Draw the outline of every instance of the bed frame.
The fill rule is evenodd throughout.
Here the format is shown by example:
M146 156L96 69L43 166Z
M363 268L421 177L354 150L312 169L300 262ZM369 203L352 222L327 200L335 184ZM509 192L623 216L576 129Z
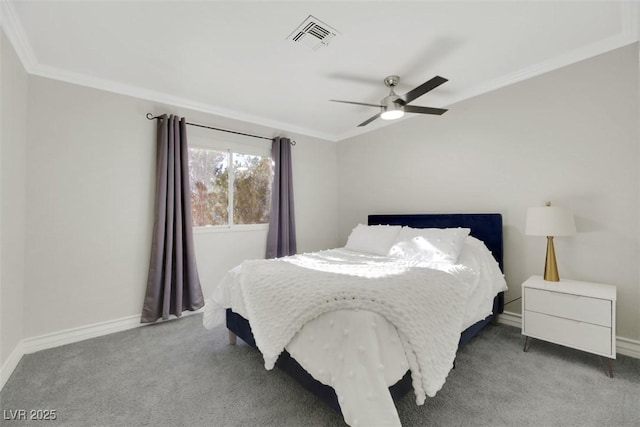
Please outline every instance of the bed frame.
M502 218L501 214L393 214L389 215L368 215L368 225L403 225L415 228L453 228L457 227L470 228L470 235L482 240L493 255L503 272L503 247ZM295 379L304 387L310 391L334 410L341 413L337 397L333 388L319 382L303 369L285 350L280 356L276 365ZM229 309L226 310L226 322L229 332L230 342L234 345L236 335L252 347L257 348L249 323L245 318ZM504 302L504 293L499 293L494 300L493 314L471 326L462 332L459 344L459 349L465 345L499 314L503 312ZM408 371L402 379L388 389L394 399L401 397L412 389L410 371Z

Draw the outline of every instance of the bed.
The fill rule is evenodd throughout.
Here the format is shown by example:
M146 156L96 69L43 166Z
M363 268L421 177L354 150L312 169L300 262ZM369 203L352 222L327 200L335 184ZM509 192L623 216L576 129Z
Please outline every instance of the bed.
M503 309L503 301L504 280L500 274L502 282L500 292L491 295L489 314L473 321L467 325L471 316L462 314L464 329L455 336L455 347L453 357L450 351L435 357L437 364L446 367L441 383L430 389L427 380L422 384L419 373L412 376L411 372L425 372L418 369L419 361L407 350L411 337L413 341L410 345L418 347L415 335L405 334L411 326L399 327L397 333L401 341L394 335L388 339L384 328L395 329L387 319L393 316L387 312L383 317L365 310L342 310L343 306L336 306L336 310L332 311L333 320L328 318L328 313L309 321L304 321L305 326L295 336L284 350L273 352L269 358L262 337L262 346L257 344L254 332L264 333L260 330L262 319L254 325L254 331L246 318L234 309L233 297L227 296L225 305L226 313L226 323L230 336L230 341L234 344L236 336L255 348L261 348L265 359L265 365L268 369L272 358L276 365L289 374L331 408L342 414L349 425L371 424L374 419L376 424L399 425L399 419L392 399L397 399L413 389L417 396L417 404L423 403L424 399L418 391L426 384L426 394L432 396L442 385L452 363L441 363L439 359L455 358L455 350L465 345L499 314ZM485 250L493 257L499 274L503 269L502 234L502 219L500 214L405 214L401 215L369 215L368 226L403 226L412 229L468 229L468 235L484 243ZM344 368L335 368L331 373L329 367L325 373L323 366L314 365L307 359L314 358L312 354L330 350L326 344L322 347L322 336L326 340L333 340L330 335L324 335L326 330L333 328L335 323L340 329L336 332L327 331L338 336L344 332L346 341L351 342L346 336L352 322L358 321L356 316L376 316L366 317L367 327L375 330L373 341L380 338L381 353L403 352L407 365L395 363L399 359L397 355L384 354L367 359L363 354L368 354L369 350L364 351L362 345L357 348L344 350L348 359L351 353L356 354L352 358L359 367L353 371L366 371L362 373L356 372L356 380L350 377L355 372L344 373L344 380L333 376L338 369L342 375ZM338 262L350 262L360 254L335 250L300 257L306 262L309 256L323 260L345 257ZM363 391L379 388L382 380L388 388L386 391L393 408L386 401L371 406L366 400L372 401L372 395ZM366 258L367 263L385 263L385 258ZM308 345L315 346L315 350L304 350L303 341ZM351 331L356 331L358 340L363 331L354 327ZM209 315L209 321L205 320L205 325L209 327L218 322L212 322ZM243 270L251 271L251 264L243 265ZM453 295L453 301L462 300L459 294ZM342 351L331 348L331 352L342 355ZM396 341L395 345L388 344L387 339ZM384 371L384 373L370 374L374 370ZM366 381L377 381L375 387ZM314 336L321 337L313 344ZM373 400L381 398L374 393ZM349 396L349 401L345 403L345 396ZM292 268L291 275L298 271ZM443 369L438 365L434 370ZM441 282L444 277L438 276ZM465 311L463 307L457 311ZM399 320L395 320L399 324L403 323Z

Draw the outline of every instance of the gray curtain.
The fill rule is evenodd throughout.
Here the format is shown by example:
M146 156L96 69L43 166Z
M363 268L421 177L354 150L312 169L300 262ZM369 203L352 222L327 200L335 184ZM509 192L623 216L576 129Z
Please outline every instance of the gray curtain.
M287 138L275 137L272 143L272 157L274 161L274 173L269 226L267 240L266 258L273 258L291 255L297 253L295 226L292 177L291 154L291 141Z
M160 318L167 320L171 314L179 317L184 310L197 310L203 306L204 302L197 270L192 231L186 122L184 118L163 115L158 119L157 140L157 165L155 215L151 253L146 293L142 312L141 323L154 322Z

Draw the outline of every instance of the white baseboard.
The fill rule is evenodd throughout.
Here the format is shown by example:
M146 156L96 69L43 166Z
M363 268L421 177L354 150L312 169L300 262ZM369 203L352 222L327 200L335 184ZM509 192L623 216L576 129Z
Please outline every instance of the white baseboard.
M140 314L88 325L65 330L25 339L19 343L0 369L0 389L1 391L20 361L23 355L61 346L113 333L162 322L162 319L154 323L140 324ZM181 317L185 317L202 312L202 309L193 312L185 311ZM176 319L174 315L168 321Z
M617 337L616 342L616 349L618 354L622 354L631 357L635 358L640 359L640 341L633 340L626 338L621 337Z
M640 341L639 341L617 336L616 339L616 353L619 354L635 358L640 359ZM514 313L505 311L498 316L498 322L504 324L520 328L522 327L522 315L518 313Z
M521 314L505 311L498 316L498 322L504 324L515 327L521 328Z
M18 365L21 359L24 354L23 342L21 340L16 346L7 359L0 368L0 391L2 389L11 376L14 371Z
M140 323L140 314L65 330L26 339L19 343L4 363L0 369L0 389L1 391L20 361L23 355L72 343L113 333L148 325ZM640 341L625 338L617 337L617 353L640 359ZM498 322L521 329L521 314L504 311L498 318ZM184 312L182 318L202 312L202 309L194 312ZM172 316L170 320L176 319Z
M24 353L27 354L76 342L113 333L135 328L141 326L140 321L140 314L126 317L69 329L25 339L24 342Z

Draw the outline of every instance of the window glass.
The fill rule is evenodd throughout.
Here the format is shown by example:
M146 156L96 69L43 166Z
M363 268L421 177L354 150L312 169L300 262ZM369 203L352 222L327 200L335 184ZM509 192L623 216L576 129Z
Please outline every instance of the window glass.
M254 155L233 153L233 169L234 173L233 182L233 220L234 224L261 224L269 222L269 215L271 196L271 188L273 172L272 162L271 158Z
M215 148L189 147L189 154L191 205L194 227L248 225L246 224L268 224L269 215L273 174L273 160L268 156L233 152Z
M192 214L194 226L229 225L229 212L228 208L229 198L229 168L229 152L200 148L189 148L189 164Z

